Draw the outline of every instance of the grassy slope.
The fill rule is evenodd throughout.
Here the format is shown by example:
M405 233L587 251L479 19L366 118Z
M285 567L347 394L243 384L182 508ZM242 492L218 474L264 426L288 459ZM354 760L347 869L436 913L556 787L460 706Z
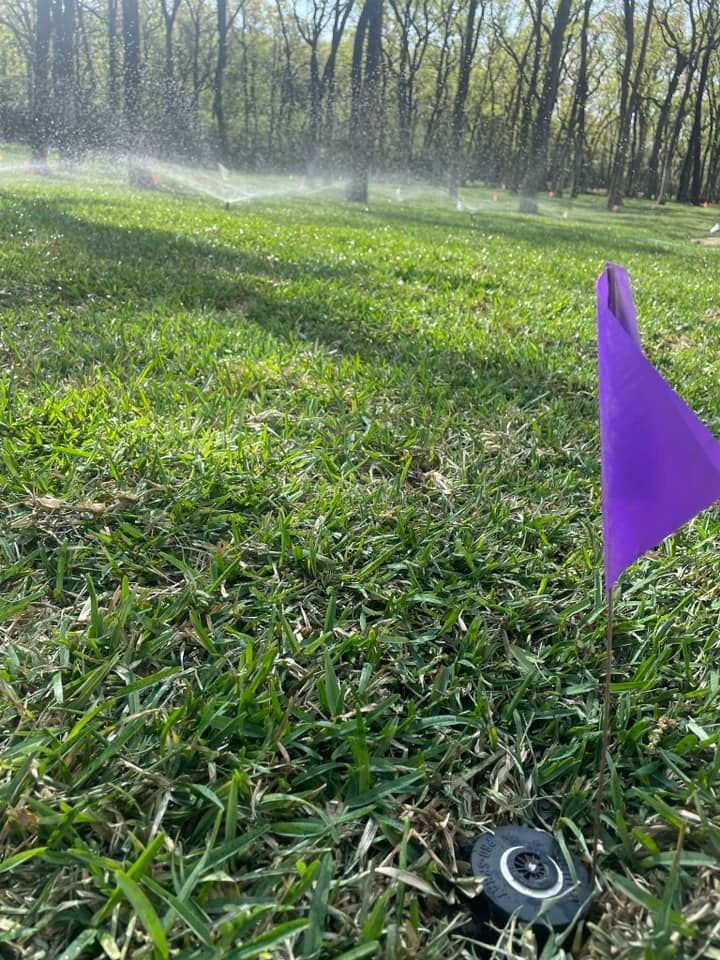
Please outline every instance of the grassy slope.
M567 218L522 218L492 204L472 220L431 195L400 205L390 190L367 211L300 197L226 212L205 200L6 181L0 199L0 555L0 843L0 955L90 957L174 955L186 958L470 957L471 949L425 883L447 896L456 867L453 841L496 821L552 826L580 853L591 829L600 712L595 680L603 670L593 283L607 257L631 269L648 353L715 431L720 433L718 251L688 245L689 232L706 232L714 214L638 209L609 218L588 201ZM712 940L720 847L718 798L718 519L710 512L632 571L618 602L616 723L603 829L608 891L596 915L590 950L600 956L641 943L659 958L682 930L687 956ZM679 869L669 869L680 834ZM415 875L399 883L393 867Z

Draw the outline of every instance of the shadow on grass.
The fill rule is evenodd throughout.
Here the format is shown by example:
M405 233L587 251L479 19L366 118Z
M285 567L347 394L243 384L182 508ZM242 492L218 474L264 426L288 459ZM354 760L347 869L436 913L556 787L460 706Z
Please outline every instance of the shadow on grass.
M213 309L219 323L235 323L239 315L284 340L301 338L373 365L386 363L402 369L409 384L422 377L446 390L471 390L477 400L485 394L523 404L543 394L576 395L583 385L575 376L558 376L548 365L549 356L525 343L491 347L481 353L476 348L454 349L440 338L392 328L393 304L380 304L379 295L388 291L373 288L370 266L298 256L291 259L208 241L205 236L183 236L171 231L88 221L72 214L73 198L26 199L13 196L11 207L0 208L0 230L11 236L10 221L20 217L26 234L30 227L33 243L58 247L58 256L43 260L36 252L19 250L15 271L7 270L0 306L32 307L50 317L71 315L81 307L89 310L91 320L100 324L104 313L120 305L137 313L165 315L172 310ZM397 268L412 279L453 289L475 284L481 292L493 289L493 276L482 280L439 270L424 272L411 263ZM391 214L382 219L428 226L443 226L427 214ZM333 217L332 227L345 224L364 230L352 216ZM530 236L547 244L547 233L539 226ZM122 361L122 342L106 345ZM32 270L23 274L25 255L32 261ZM508 234L517 230L517 222L508 222ZM101 197L88 202L106 203ZM87 205L85 198L74 203Z

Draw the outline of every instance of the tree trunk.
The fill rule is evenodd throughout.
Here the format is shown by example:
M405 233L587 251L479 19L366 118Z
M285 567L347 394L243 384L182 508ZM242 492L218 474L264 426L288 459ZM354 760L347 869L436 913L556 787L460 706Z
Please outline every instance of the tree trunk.
M530 163L533 104L538 101L538 88L542 59L542 18L545 0L535 0L535 8L534 13L529 3L533 19L532 42L533 55L531 71L525 95L522 101L522 112L516 138L516 153L513 178L513 183L521 183ZM518 79L518 86L522 88L522 74Z
M625 167L631 120L637 112L639 106L640 88L645 61L653 12L654 0L648 0L643 36L629 96L625 93L630 72L634 47L634 19L635 5L634 0L624 0L626 39L626 57L623 67L623 93L621 99L621 108L618 141L611 173L608 194L608 209L618 208L623 202L623 185L625 178Z
M707 171L705 183L706 199L711 203L716 203L718 198L717 190L719 154L717 139L719 113L718 96L711 86L708 91L709 95L710 126L706 156L706 163Z
M648 193L652 198L658 195L661 174L660 155L669 121L672 104L683 72L688 66L688 56L677 50L675 66L669 82L666 94L660 108L648 165Z
M581 33L580 58L576 91L577 109L574 133L574 144L571 193L572 198L578 197L583 185L583 175L586 146L586 104L588 93L588 36L590 11L593 0L585 0Z
M693 62L691 59L683 92L677 110L670 139L665 150L657 196L657 204L665 204L670 185L670 171L679 140L680 134L686 113L687 102L690 95L694 70Z
M350 147L351 151L350 161L352 172L352 176L346 187L346 200L354 202L368 202L368 177L369 161L367 154L366 132L360 126L364 119L363 56L370 13L369 0L365 0L358 22L355 34L351 67Z
M131 154L142 154L145 146L143 132L141 128L141 86L140 63L140 30L138 0L122 0L123 55L125 146L130 155L128 171L128 178L131 185L138 186L147 186L147 175L142 166Z
M434 94L425 132L423 144L423 153L426 158L430 157L435 147L441 118L444 110L447 98L448 80L450 69L450 46L452 26L452 14L454 10L453 0L448 0L442 10L442 39L435 71Z
M352 173L346 189L346 200L354 202L368 203L368 180L377 128L377 111L380 82L382 21L382 0L365 0L358 24L353 52L352 76L351 127L350 136Z
M97 87L97 80L94 56L87 27L86 15L83 7L80 3L77 7L77 19L78 39L77 43L78 53L76 69L76 93L78 113L78 134L82 136L79 126L82 116L80 98L84 89L88 86L94 91ZM82 60L79 54L82 50Z
M529 102L523 97L523 92L525 71L533 40L531 40L524 49L522 56L518 58L514 53L510 44L506 43L505 48L512 58L516 68L516 81L509 98L510 108L504 111L504 124L506 132L507 155L506 162L508 186L512 189L516 189L524 171L524 164L527 160L526 144L527 140L527 131L522 129L522 124L519 120L521 108L524 112ZM533 31L534 42L537 43L537 34Z
M250 68L249 75L249 112L252 117L251 160L254 167L257 163L259 136L259 126L257 92L257 46L251 43L250 48L249 64Z
M609 176L609 184L607 205L610 209L623 201L620 191L620 179L624 168L630 119L629 100L630 77L635 44L634 23L635 0L623 0L625 31L625 55L620 84L620 96L618 130L618 134L613 157L613 162Z
M281 74L279 115L280 119L280 130L284 129L288 135L291 132L295 107L295 97L291 42L283 11L283 6L280 0L276 0L276 6L283 44L284 58L284 67ZM246 65L245 56L243 56L243 89L246 89ZM285 115L284 125L282 119Z
M479 0L469 0L465 27L461 40L461 50L457 85L453 108L451 126L449 168L449 192L451 197L456 197L459 184L462 174L461 141L465 123L465 105L468 93L473 60L477 44L477 37L484 13L484 6L481 10L480 22L476 30L475 22Z
M49 55L51 24L51 0L37 0L33 56L34 62L31 140L32 162L44 166L47 162L49 123L48 97L49 91Z
M55 9L54 73L56 100L55 125L57 142L64 163L72 162L77 148L76 135L76 100L77 86L75 68L76 14L75 0L56 0Z
M244 17L240 32L240 46L242 55L240 72L243 96L243 131L244 155L246 162L249 162L251 153L250 140L251 142L250 123L252 108L252 101L249 56L249 52L246 34L248 28Z
M170 141L166 144L170 146L177 142L180 132L178 94L175 83L175 65L174 32L175 24L180 4L179 0L161 0L161 7L164 31L164 61L163 68L164 108L165 140Z
M526 172L520 187L520 209L524 212L538 213L537 192L545 184L546 176L551 117L556 103L565 33L567 28L572 4L572 0L560 0L550 37L550 44L542 91L533 125L530 155Z
M173 29L177 7L173 10L168 10L164 2L163 5L164 41L164 77L167 87L171 89L174 79Z
M227 10L227 0L217 0L217 32L218 40L216 64L214 82L213 115L216 122L219 148L222 160L228 163L229 159L229 145L223 99L223 89L224 75L227 62L227 35L228 31Z
M645 153L649 120L647 109L640 102L636 116L636 125L633 150L627 177L626 190L626 194L631 196L635 190L641 163L641 159Z
M116 115L119 111L118 54L117 20L118 8L118 0L108 0L108 31L107 35L108 45L108 107L112 115Z
M399 41L399 62L396 85L397 95L398 134L397 145L397 160L400 167L406 169L410 166L412 147L412 130L409 75L410 67L410 52L409 25L410 15L409 6L407 2L402 10L392 3L400 34Z
M321 79L318 55L319 34L312 37L311 45L310 68L309 124L308 174L313 178L318 172L318 168L321 162L321 145L322 99Z
M336 95L337 97L336 76L336 68L338 51L350 15L354 5L354 0L345 0L344 4L337 0L334 8L331 44L322 74L322 95L326 102L325 123L325 128L323 132L323 142L326 156L331 155L333 147Z
M702 60L694 111L692 128L688 151L692 153L692 178L690 190L690 200L695 205L700 205L702 198L702 190L703 186L702 179L702 106L708 79L710 59L716 45L709 40L708 45Z

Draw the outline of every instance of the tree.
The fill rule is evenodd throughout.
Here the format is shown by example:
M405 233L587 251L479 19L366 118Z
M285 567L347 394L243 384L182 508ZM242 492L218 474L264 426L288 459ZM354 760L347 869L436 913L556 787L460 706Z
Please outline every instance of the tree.
M230 24L228 20L227 7L227 0L216 0L217 6L217 54L214 83L213 115L217 124L217 133L220 152L223 161L228 162L230 153L223 98L223 84L225 71L227 64L227 43Z
M328 148L332 146L337 91L336 78L337 63L340 44L351 13L354 7L354 0L336 0L333 9L331 37L330 47L323 71L321 87L323 97L326 105L324 139Z
M76 141L77 131L76 103L77 99L77 80L75 71L76 49L76 9L75 0L53 0L52 17L54 24L53 64L55 113L54 124L57 142L63 157L66 161L72 161L75 157L78 145Z
M654 0L648 0L641 44L632 81L630 82L634 49L634 22L636 10L635 0L623 0L625 39L625 56L622 76L618 136L610 178L607 203L610 210L622 205L624 197L623 185L625 176L625 168L631 122L637 111L639 105L642 74L644 68L650 30L653 17Z
M681 170L678 191L678 200L689 200L696 205L701 202L703 185L702 166L702 122L703 106L709 75L711 58L720 43L720 17L715 0L707 0L706 6L698 8L697 15L700 26L699 33L703 37L698 78L692 113L692 123L687 150Z
M670 74L665 95L660 105L648 165L647 193L651 196L657 196L660 192L662 172L661 163L661 151L664 146L673 104L680 81L690 63L690 55L671 23L669 10L656 11L656 18L661 30L665 47L674 54L674 64ZM694 38L690 46L694 46Z
M593 0L585 0L583 7L583 18L580 36L580 56L573 108L575 112L570 124L571 138L573 145L573 160L571 186L571 196L577 197L581 189L586 148L586 105L588 97L588 39L591 7Z
M31 132L32 159L34 163L47 164L49 129L49 58L51 27L51 0L37 0L36 5L35 32L33 54L32 119Z
M468 0L465 23L461 38L461 46L456 93L453 104L450 141L449 184L449 192L452 197L456 196L462 167L461 148L461 141L465 120L465 106L469 88L471 72L485 11L485 2L480 0Z
M108 95L108 106L110 113L114 115L120 111L118 52L118 38L117 33L118 11L118 0L108 0L107 17Z
M160 0L164 32L164 58L163 73L164 105L164 122L169 125L169 133L171 140L177 135L178 93L175 83L175 59L173 35L175 24L182 0Z
M410 168L413 161L413 146L414 130L417 112L417 82L424 60L433 26L430 13L428 0L390 0L390 6L397 29L396 54L387 49L387 61L395 77L397 102L397 144L396 157L398 165L404 169Z
M145 147L144 134L141 123L140 24L138 0L122 0L123 60L124 100L124 135L125 147L128 151L128 180L131 185L143 187L148 186L148 176L137 155L142 153Z
M293 13L298 32L303 41L309 48L309 71L310 75L308 113L309 117L307 154L308 160L308 171L311 175L316 172L323 150L322 122L323 112L323 101L334 80L334 76L337 53L354 0L306 0L307 15L303 18L298 11L298 0L294 0ZM330 47L324 69L321 70L320 43L331 25ZM289 47L286 35L286 49ZM282 5L278 2L279 12Z
M445 151L438 149L441 136L442 120L447 110L450 85L450 77L454 66L452 45L454 24L456 12L455 0L446 0L441 6L439 19L435 29L440 38L440 45L434 52L434 73L433 94L423 142L423 154L427 163L432 165L436 154L445 155Z
M187 133L192 140L193 148L190 155L196 158L201 154L202 128L200 115L201 99L205 91L211 88L214 76L215 62L214 38L215 32L215 19L204 0L186 0L179 16L178 68L181 74L183 88L185 92Z
M378 96L380 85L382 21L382 0L364 0L355 35L351 72L351 100L350 123L351 177L347 185L346 197L349 201L366 203L368 198L368 181L378 120Z
M679 101L675 108L675 115L671 132L664 150L659 184L657 192L657 204L665 204L670 185L672 166L676 153L682 129L686 116L688 104L697 67L697 61L701 51L702 37L697 28L697 23L694 11L694 0L687 0L690 29L690 40L688 46L688 63L685 72L685 81Z
M525 212L538 213L537 192L545 184L547 172L547 161L550 138L550 124L556 101L560 74L560 70L565 34L570 17L572 0L559 0L551 32L542 88L532 127L531 146L526 171L520 186L520 209Z

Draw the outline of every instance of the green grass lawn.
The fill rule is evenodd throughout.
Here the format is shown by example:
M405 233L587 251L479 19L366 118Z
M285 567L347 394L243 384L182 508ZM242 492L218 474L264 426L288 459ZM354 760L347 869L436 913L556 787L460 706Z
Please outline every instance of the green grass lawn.
M516 822L551 829L587 859L597 774L603 645L594 283L608 258L631 271L647 353L716 434L720 434L720 250L693 246L687 238L706 235L718 211L652 210L648 201L605 215L602 199L543 201L543 217L521 217L506 195L466 191L478 214L460 213L437 191L378 189L368 209L341 204L338 192L224 208L203 197L131 192L116 185L5 176L0 194L0 956L31 958L417 958L437 960L475 956L457 889L468 886L467 842L491 824ZM712 510L629 572L619 592L612 765L603 804L602 894L590 919L587 956L720 957L720 580L720 520Z

